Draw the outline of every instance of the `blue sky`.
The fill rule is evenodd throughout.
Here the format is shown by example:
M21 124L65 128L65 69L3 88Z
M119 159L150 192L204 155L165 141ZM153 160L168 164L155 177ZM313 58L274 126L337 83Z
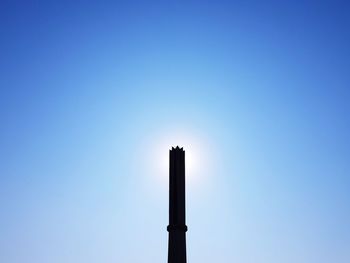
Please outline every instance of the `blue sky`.
M24 1L0 1L0 121L0 261L8 263L109 262L166 262L168 210L167 160L169 148L178 144L185 147L187 155L187 222L189 229L187 237L188 262L291 263L345 263L350 261L350 124L349 120L350 78L350 31L349 4L343 1Z

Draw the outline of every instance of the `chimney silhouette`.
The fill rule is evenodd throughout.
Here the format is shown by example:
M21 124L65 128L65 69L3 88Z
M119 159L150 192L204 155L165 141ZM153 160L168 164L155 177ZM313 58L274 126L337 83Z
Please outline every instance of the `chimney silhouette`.
M177 148L172 147L170 151L169 183L169 224L167 228L169 233L168 248L168 263L186 263L186 235L187 227L185 221L185 153L183 148L175 147Z

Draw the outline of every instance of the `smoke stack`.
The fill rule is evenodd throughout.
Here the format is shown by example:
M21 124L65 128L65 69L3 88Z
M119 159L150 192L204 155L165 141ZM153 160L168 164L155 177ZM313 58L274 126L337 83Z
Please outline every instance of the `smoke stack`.
M185 220L185 153L183 149L178 147L170 149L169 185L169 224L167 228L169 233L168 250L168 263L186 263L186 234L187 228Z

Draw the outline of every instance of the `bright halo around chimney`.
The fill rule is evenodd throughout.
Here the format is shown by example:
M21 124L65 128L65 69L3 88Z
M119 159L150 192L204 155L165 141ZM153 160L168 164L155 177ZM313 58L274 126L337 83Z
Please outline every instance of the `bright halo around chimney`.
M173 147L175 148L178 146L185 151L185 161L186 183L190 185L195 182L197 182L199 178L203 178L208 170L208 166L211 164L208 161L208 152L203 151L203 146L206 145L204 141L203 143L198 137L181 134L175 134L162 137L158 140L156 149L156 157L153 161L157 171L157 176L164 182L168 183L169 169L169 152Z

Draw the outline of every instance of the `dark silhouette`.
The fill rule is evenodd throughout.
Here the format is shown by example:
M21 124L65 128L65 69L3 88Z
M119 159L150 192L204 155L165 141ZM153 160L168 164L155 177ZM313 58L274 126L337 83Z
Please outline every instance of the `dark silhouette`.
M187 227L185 223L185 153L183 149L178 147L170 149L169 189L169 224L167 228L169 233L168 252L168 263L186 263L186 235Z

